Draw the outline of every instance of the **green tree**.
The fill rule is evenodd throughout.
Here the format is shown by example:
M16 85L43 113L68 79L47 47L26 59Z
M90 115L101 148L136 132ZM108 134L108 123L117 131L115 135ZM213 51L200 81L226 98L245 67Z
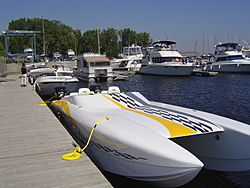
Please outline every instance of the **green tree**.
M66 54L67 49L72 49L78 54L89 52L98 53L98 47L97 30L87 30L86 32L82 33L79 29L75 30L57 20L50 20L39 18L35 18L31 19L27 18L21 18L17 20L13 20L9 23L8 30L22 30L39 31L43 31L42 26L44 22L45 35L45 39L46 55L52 57L53 52L58 52L62 54ZM122 47L131 45L136 44L141 46L145 46L149 45L152 41L150 38L150 34L145 32L141 33L137 33L129 28L124 29L119 31L113 28L103 29L99 34L100 42L100 47L101 53L106 53L107 56L114 57L118 57L118 55L121 51ZM13 37L9 37L9 50L13 53L22 53L25 48L32 47L32 37L28 36L15 36ZM37 54L43 54L43 33L36 35L36 42ZM0 42L4 40L2 36Z
M145 47L152 43L152 39L150 38L150 34L145 32L139 33L134 32L136 31L129 29L131 28L126 28L124 29L119 31L118 34L120 38L120 45L121 47L130 46L133 44L134 44Z
M0 42L0 56L1 56L5 57L6 55L4 47L2 42Z
M98 48L97 31L95 30L89 30L85 32L84 32L82 36L81 43L81 49L82 49L81 53L88 52L98 53Z
M55 20L49 21L51 20L44 19L45 38L46 46L46 54L52 57L52 53L56 51L65 54L66 52L69 48L73 49L75 47L75 43L74 30L70 27L63 24L59 21ZM10 21L8 29L11 30L23 30L42 31L42 19L40 18L29 19L27 18L20 18L20 19ZM9 48L12 53L22 53L24 48L31 47L31 37L16 36L14 37L10 37L9 42ZM43 38L42 33L37 35L36 39L37 43L37 53L40 54L43 52Z
M121 40L121 46L131 46L132 44L136 44L137 42L136 33L135 31L130 29L131 28L126 28L122 30L120 30L119 35L119 36Z
M141 32L143 33L138 33L136 37L137 45L139 45L145 47L152 43L152 39L150 38L150 34L145 32Z
M80 51L84 51L81 49L81 44L80 46L81 42L80 44L82 38L82 34L80 30L78 29L77 29L73 31L74 39L74 46L73 50L74 50L76 54L80 54Z
M112 57L118 57L119 51L118 31L113 28L109 28L107 29L102 31L100 35L101 47L101 53L106 53L107 56Z

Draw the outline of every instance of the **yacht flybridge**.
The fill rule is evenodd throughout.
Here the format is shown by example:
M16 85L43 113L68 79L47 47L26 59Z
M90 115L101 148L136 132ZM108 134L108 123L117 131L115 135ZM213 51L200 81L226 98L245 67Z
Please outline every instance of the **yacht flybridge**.
M210 71L223 72L245 73L250 73L250 61L246 59L245 58L242 52L242 46L241 46L237 43L219 43L219 44L215 46L215 56L214 61L209 64L207 64L206 70Z
M162 75L173 76L189 76L192 72L193 68L194 70L195 65L191 63L185 63L182 59L182 55L176 50L178 49L174 49L174 45L177 43L173 41L157 41L152 44L152 46L145 48L144 53L144 57L142 60L142 64L140 69L137 73L146 74Z
M249 148L250 138L250 126L240 122L216 115L191 109L165 104L157 102L149 101L139 92L128 92L122 93L118 87L114 86L109 87L107 91L102 91L101 85L93 85L88 88L80 88L78 92L72 93L67 96L61 87L58 93L59 98L51 103L51 108L56 116L67 126L67 128L79 145L85 148L85 152L98 167L105 171L123 176L129 178L152 183L152 185L168 187L175 187L183 185L192 180L199 172L204 167L208 169L222 171L241 171L250 169L250 152Z

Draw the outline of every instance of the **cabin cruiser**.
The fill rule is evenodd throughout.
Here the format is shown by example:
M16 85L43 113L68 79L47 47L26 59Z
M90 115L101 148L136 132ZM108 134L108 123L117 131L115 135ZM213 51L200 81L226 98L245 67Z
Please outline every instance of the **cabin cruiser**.
M137 71L139 70L141 66L141 62L143 55L142 51L142 47L133 44L132 46L124 47L123 48L123 52L121 55L122 59L115 59L111 61L111 64L114 71L118 70L133 71Z
M208 71L225 72L244 73L249 73L250 71L250 61L246 60L242 52L242 46L241 46L237 43L219 43L219 44L215 46L215 57L213 62L209 63L207 63L206 70Z
M58 74L58 75L62 76L66 75L65 76L71 75L73 74L73 70L70 69L67 63L61 62L58 63L54 65L52 65L52 68L54 68Z
M53 52L53 59L56 59L57 60L61 58L62 56L63 55L58 52Z
M246 124L216 115L200 111L147 100L140 92L121 92L119 88L115 86L110 86L107 91L102 91L101 85L91 85L90 88L81 88L76 92L65 95L62 87L51 104L51 108L54 113L64 125L81 148L86 148L84 151L97 166L102 170L136 180L144 181L154 186L171 187L175 187L183 185L192 180L199 172L203 166L208 169L220 171L241 171L250 169L250 152L249 148L250 138L250 126Z
M24 54L28 55L27 56L27 59L32 59L34 54L34 50L31 48L25 48L24 50Z
M194 64L185 62L184 61L181 54L175 49L172 47L177 43L173 41L157 41L152 44L152 46L145 48L144 53L144 57L142 60L142 64L140 69L137 73L146 74L162 75L175 76L189 76L192 72L195 66Z
M75 91L79 82L80 81L76 78L71 76L71 73L67 73L66 75L65 71L63 74L59 72L55 71L51 73L44 73L37 77L34 83L34 88L37 93L42 96L53 96L54 94L54 88L57 86L67 86L67 88L68 92L72 92Z
M73 72L74 76L81 80L88 81L95 81L93 82L106 81L113 80L113 76L112 67L110 63L110 61L105 55L90 53L85 53L83 54L78 56L77 59L77 69Z
M28 74L28 79L30 84L33 85L35 81L40 75L47 74L51 73L52 75L55 71L55 69L53 68L43 67L43 63L45 65L43 62L41 65L41 67L38 63L36 64L31 64L27 66L28 73L27 76Z
M67 51L67 55L68 57L75 56L75 53L72 49L68 49Z

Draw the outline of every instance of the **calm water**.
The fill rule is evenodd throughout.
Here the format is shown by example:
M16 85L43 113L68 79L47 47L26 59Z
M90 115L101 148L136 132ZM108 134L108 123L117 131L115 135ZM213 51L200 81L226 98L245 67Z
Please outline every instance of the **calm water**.
M141 75L137 74L129 76L127 81L116 81L100 83L105 91L109 86L119 86L120 90L125 92L128 91L139 91L149 100L167 103L180 106L196 109L220 115L246 123L250 125L250 74L233 74L221 73L215 77L198 77L194 76L188 77L171 77L161 76ZM245 188L250 187L250 171L240 172L222 172L207 170L203 169L197 177L189 183L181 187L184 188L194 187L211 188L238 187ZM110 173L103 173L106 177L115 188L152 187L137 181L132 181L122 177L109 174ZM87 87L91 84L84 82L80 82L79 87ZM244 149L250 149L250 142L249 144L249 148L241 148Z

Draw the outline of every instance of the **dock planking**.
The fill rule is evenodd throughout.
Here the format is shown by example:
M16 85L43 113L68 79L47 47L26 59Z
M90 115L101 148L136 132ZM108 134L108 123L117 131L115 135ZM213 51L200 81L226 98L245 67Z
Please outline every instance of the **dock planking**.
M47 106L37 106L41 101L40 97L32 90L32 86L28 84L28 87L20 87L20 81L19 75L8 75L8 78L12 81L0 83L0 183L0 187L21 187L44 188L50 187L57 188L84 187L99 188L112 187L95 165L91 161L83 152L83 158L73 161L65 161L61 159L62 155L73 151L74 147L71 144L73 139L50 110Z

